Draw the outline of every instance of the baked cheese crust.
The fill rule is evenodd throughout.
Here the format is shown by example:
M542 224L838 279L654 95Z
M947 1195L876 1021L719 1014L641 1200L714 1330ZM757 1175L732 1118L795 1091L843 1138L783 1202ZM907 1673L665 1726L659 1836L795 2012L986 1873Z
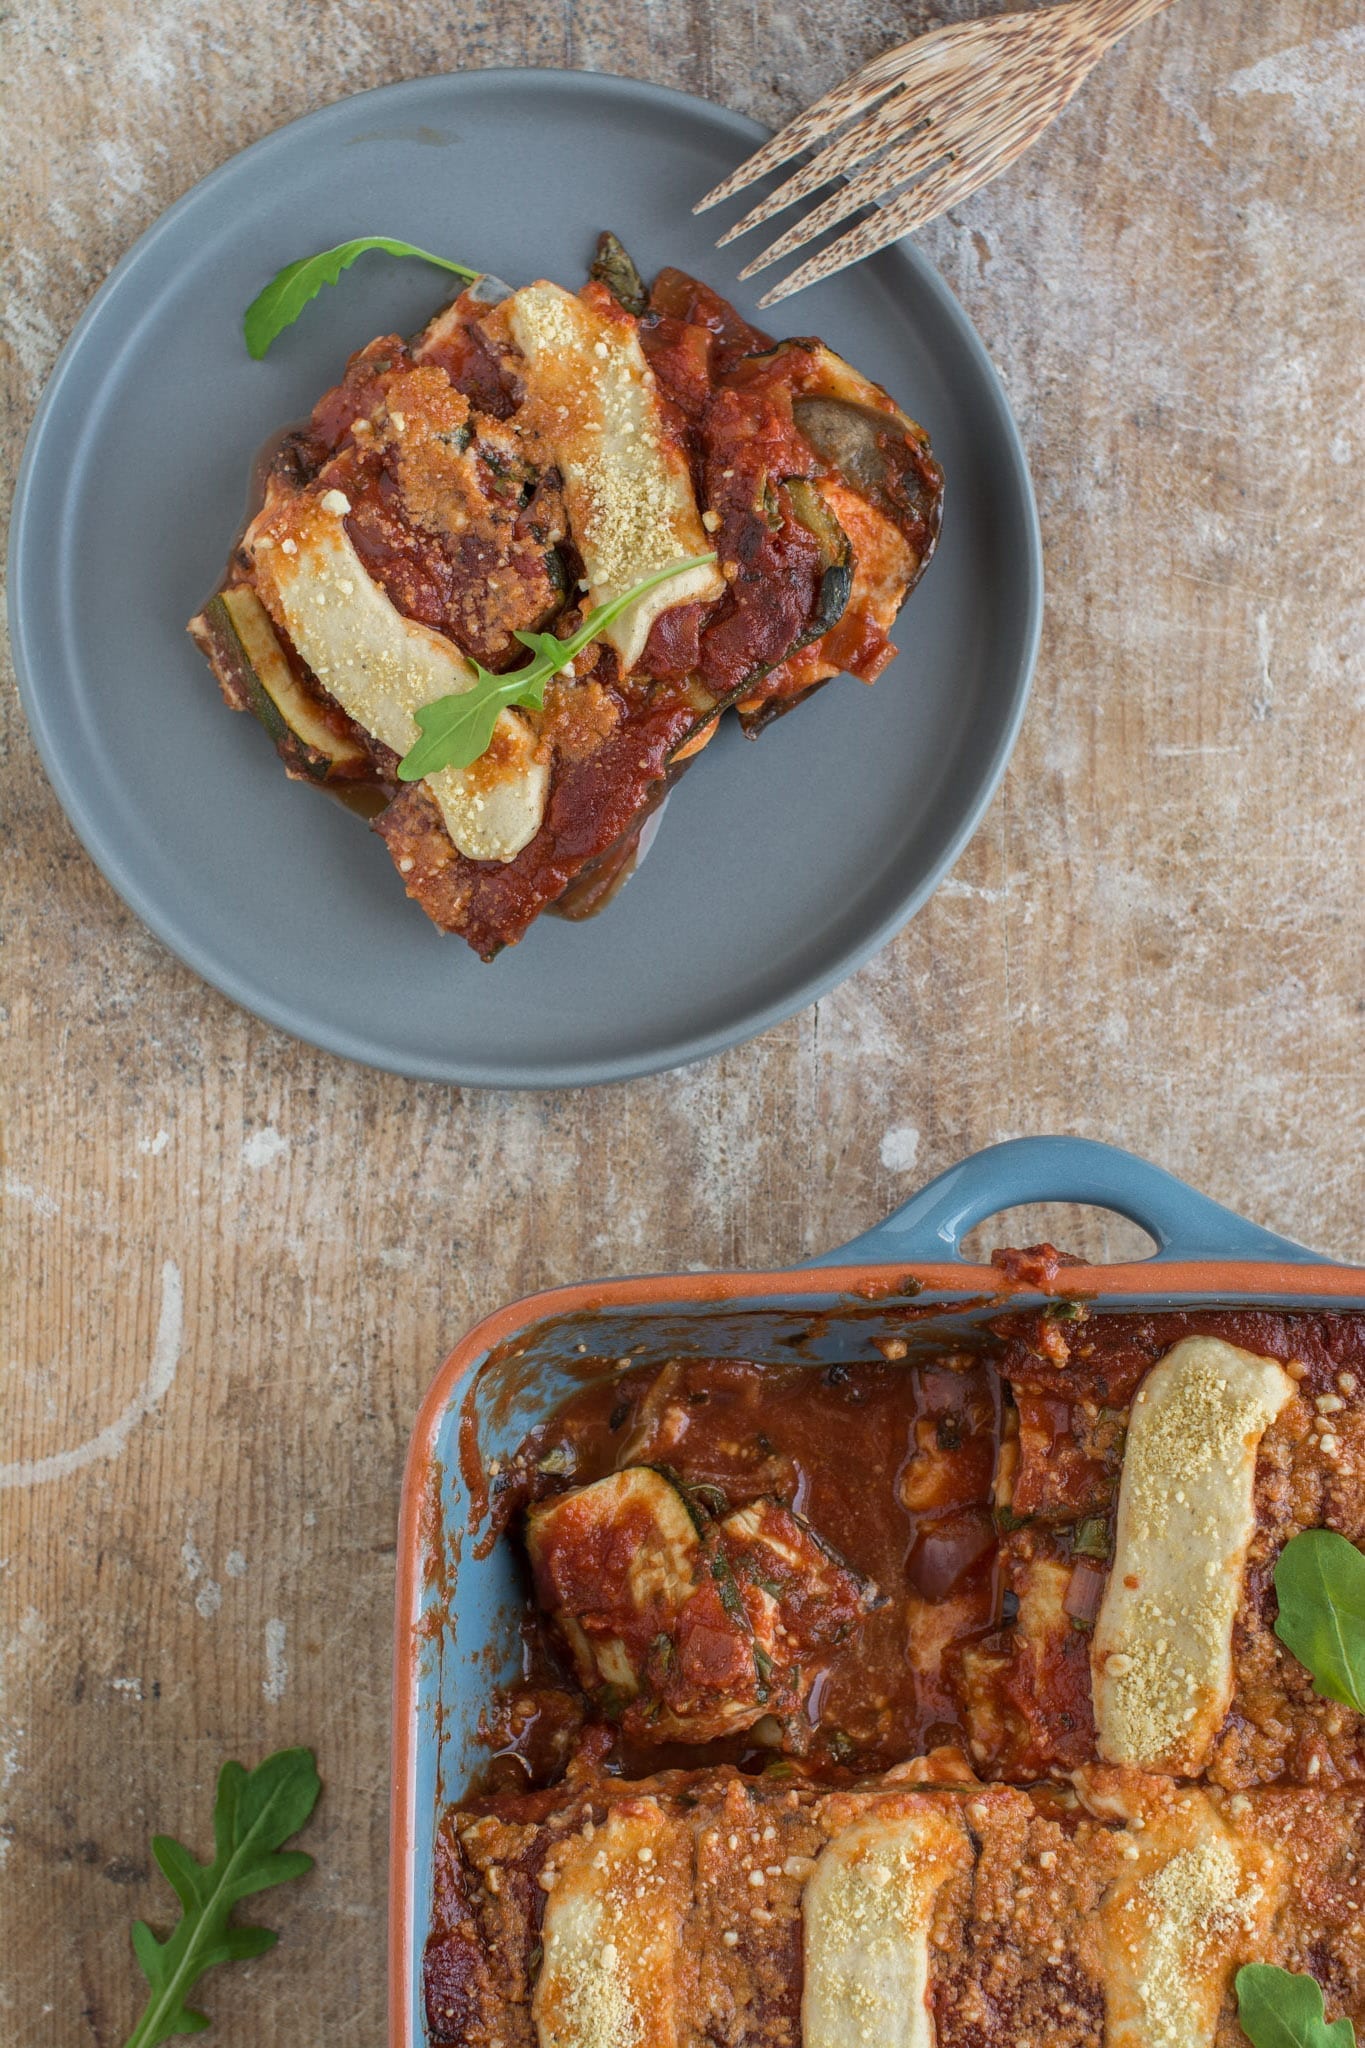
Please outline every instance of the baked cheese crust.
M1236 2041L1233 1977L1249 1959L1312 1970L1325 1987L1328 2014L1365 2018L1365 1791L1221 1794L1140 1773L1097 1766L1070 1782L1031 1789L953 1782L953 1762L932 1758L847 1790L743 1777L734 1771L674 1772L634 1786L588 1775L555 1793L509 1796L448 1815L441 1838L437 1920L424 1964L430 2038L477 2048L654 2048L654 2043L705 2042L716 2048L858 2048L871 2043L954 2048L1217 2048ZM941 1790L912 1778L944 1776Z

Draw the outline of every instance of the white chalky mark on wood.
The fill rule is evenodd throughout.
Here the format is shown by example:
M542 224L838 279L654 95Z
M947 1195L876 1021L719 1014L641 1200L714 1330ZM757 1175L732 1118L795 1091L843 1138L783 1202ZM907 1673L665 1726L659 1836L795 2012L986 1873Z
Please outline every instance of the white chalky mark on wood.
M115 1421L81 1445L39 1459L14 1461L0 1465L0 1490L64 1479L94 1463L120 1457L134 1428L156 1410L172 1385L180 1356L183 1331L183 1286L178 1266L171 1260L164 1261L161 1277L161 1306L150 1371L142 1389Z
M272 1617L265 1624L265 1676L262 1682L262 1693L269 1704L278 1704L283 1698L288 1685L289 1667L285 1653L287 1634L285 1621Z
M919 1152L920 1133L912 1123L893 1126L885 1132L880 1143L880 1157L883 1167L892 1172L907 1172L913 1168Z
M45 1219L55 1217L59 1212L59 1205L55 1197L40 1187L25 1181L7 1171L4 1176L3 1191L8 1198L24 1203Z
M1334 141L1333 122L1346 120L1365 109L1365 78L1360 61L1365 55L1365 25L1358 24L1324 37L1278 51L1232 74L1223 90L1232 97L1269 96L1289 98L1296 114L1318 143L1325 145Z
M285 1156L290 1151L290 1140L282 1135L273 1125L268 1125L251 1134L244 1142L242 1152L243 1164L254 1170L259 1170Z

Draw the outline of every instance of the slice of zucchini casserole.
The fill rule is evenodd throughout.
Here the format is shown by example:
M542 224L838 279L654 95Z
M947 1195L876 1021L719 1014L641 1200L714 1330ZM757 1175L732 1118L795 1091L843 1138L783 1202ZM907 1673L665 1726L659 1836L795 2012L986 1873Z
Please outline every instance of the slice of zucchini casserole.
M482 278L409 342L384 335L357 354L302 428L284 435L265 467L263 492L216 594L190 624L230 706L258 716L291 776L326 788L373 819L411 898L487 960L520 938L544 909L581 917L600 907L633 866L644 825L730 705L751 733L844 670L871 683L895 654L889 631L938 539L943 479L924 432L882 391L815 339L773 343L705 285L666 269L648 291L619 243L604 234L590 279L577 295L541 280L513 292ZM486 727L458 748L431 751L429 716L493 691ZM537 689L496 691L528 666L526 635L565 643L565 662L540 638Z

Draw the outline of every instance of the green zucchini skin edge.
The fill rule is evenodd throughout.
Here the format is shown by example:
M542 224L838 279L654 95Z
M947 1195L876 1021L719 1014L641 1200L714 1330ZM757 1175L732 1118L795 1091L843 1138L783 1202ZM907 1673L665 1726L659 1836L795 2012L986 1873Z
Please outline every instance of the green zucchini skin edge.
M235 619L230 602L231 593L219 592L207 604L202 617L213 654L247 705L273 741L289 769L313 782L326 783L337 767L369 766L364 750L339 739L326 749L296 730L255 667Z
M248 707L277 746L291 738L290 731L273 700L265 690L241 640L223 595L219 592L204 607L203 617L213 648L227 675L245 699Z
M788 479L783 486L796 521L815 537L820 546L823 571L813 621L788 652L794 653L824 636L841 619L852 593L856 564L853 548L845 530L817 486L803 478Z

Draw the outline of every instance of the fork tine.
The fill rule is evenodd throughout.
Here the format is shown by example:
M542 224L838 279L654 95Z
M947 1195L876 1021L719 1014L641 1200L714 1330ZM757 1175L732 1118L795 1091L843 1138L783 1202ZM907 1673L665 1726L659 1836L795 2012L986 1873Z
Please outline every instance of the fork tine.
M698 214L743 192L747 187L812 146L852 118L864 114L886 94L954 62L952 52L942 47L949 37L962 35L961 29L950 24L882 53L794 118L693 206L693 212Z
M886 206L856 224L827 247L803 263L758 299L760 309L770 307L885 247L921 223L919 204L928 204L925 220L939 210L932 197L922 203L921 196L936 181L934 173Z
M693 206L696 214L734 197L854 117L865 114L875 102L895 87L926 86L980 62L989 63L1017 41L1023 43L1035 37L1052 10L996 16L966 23L947 23L883 53L799 114Z
M927 128L864 165L833 193L790 227L738 273L743 281L813 240L881 195L894 195L907 180L928 171L945 156L952 157L969 136L974 149L991 140L992 128L975 123L972 109L953 106L942 123L931 120ZM1009 117L1002 114L995 126L1006 126Z
M1017 45L1002 52L981 48L923 68L924 78L912 78L818 152L717 240L716 247L725 247L863 160L871 160L878 151L918 128L928 129L893 176L876 189L888 190L959 144L981 139L975 122L980 109L998 108L1003 93L1027 64L1027 53ZM812 237L808 234L799 240L777 244L741 275L746 277ZM938 81L946 88L937 104L930 88ZM825 215L816 233L843 216ZM894 160L894 151L883 160L888 167Z
M979 155L974 152L969 161L951 160L932 169L913 186L861 221L801 265L759 299L759 308L766 308L876 252L924 224L979 189L1023 153L1052 118L1052 112L1031 107L1002 124L989 147Z
M880 159L860 171L799 219L743 267L737 275L741 281L747 280L820 236L901 183L901 179L891 167L895 152L891 158ZM935 156L941 155L942 149L935 147Z
M920 125L928 118L921 102L916 99L913 110L907 110L905 94L899 93L883 101L874 113L828 144L716 240L718 248L728 245L852 167L910 128Z
M861 73L822 97L780 130L692 208L697 215L729 199L799 155L895 87L895 79L889 80L877 90L865 88Z

